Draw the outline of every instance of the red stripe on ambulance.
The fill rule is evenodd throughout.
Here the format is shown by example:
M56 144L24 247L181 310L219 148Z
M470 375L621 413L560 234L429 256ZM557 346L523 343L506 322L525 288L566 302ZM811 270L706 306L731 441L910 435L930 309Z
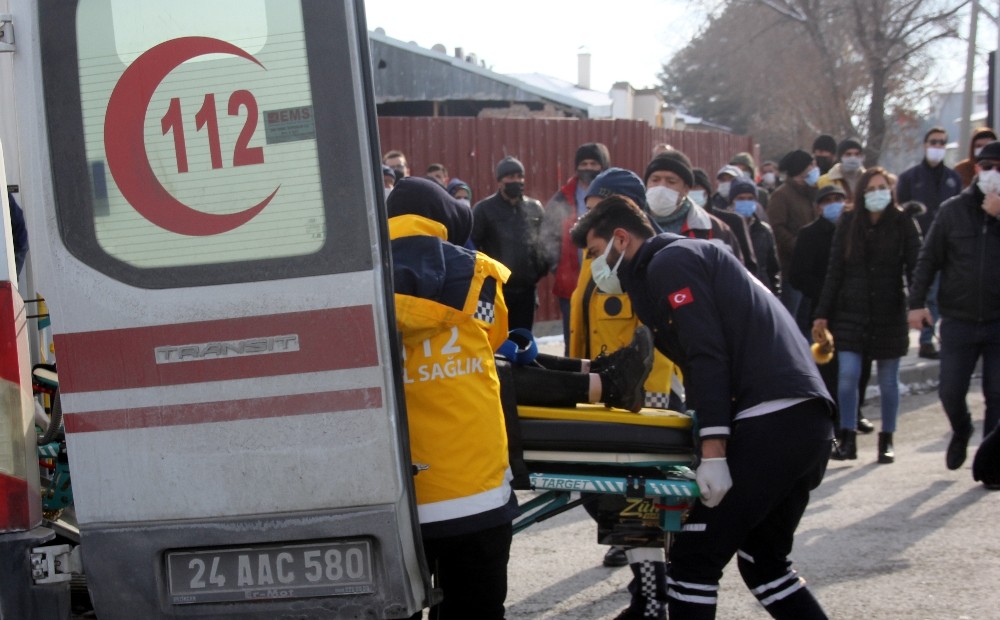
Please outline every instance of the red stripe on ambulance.
M226 401L164 406L142 407L118 410L65 413L64 422L67 432L78 433L150 428L222 422L324 413L377 409L383 406L382 389L376 387L368 388Z
M271 315L56 335L54 339L60 360L60 389L65 393L72 393L209 382L370 367L378 365L373 307L364 305ZM272 341L279 344L266 354L207 355L201 360L197 354L169 364L157 359L157 350L167 351L167 357L181 349L197 351L205 343L258 343ZM289 347L289 339L294 337L294 347Z

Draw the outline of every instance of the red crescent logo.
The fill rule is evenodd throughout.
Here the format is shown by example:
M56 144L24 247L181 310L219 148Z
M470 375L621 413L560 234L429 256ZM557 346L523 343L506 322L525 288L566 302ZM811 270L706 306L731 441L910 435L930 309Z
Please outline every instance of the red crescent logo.
M276 194L280 186L262 201L249 209L230 214L211 214L196 210L180 202L163 187L152 170L146 153L144 131L145 116L153 93L166 76L182 63L199 56L213 53L232 54L264 67L255 57L228 42L208 37L182 37L158 44L141 55L123 72L112 93L107 108L104 129L105 148L108 166L121 193L133 208L152 223L174 233L193 236L204 236L224 233L245 224L263 210Z

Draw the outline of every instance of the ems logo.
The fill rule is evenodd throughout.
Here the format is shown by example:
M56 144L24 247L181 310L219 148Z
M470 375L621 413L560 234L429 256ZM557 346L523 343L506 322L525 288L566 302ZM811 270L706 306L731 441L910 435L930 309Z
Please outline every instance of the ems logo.
M682 306L686 305L695 301L693 295L688 287L685 288L670 294L669 297L669 301L673 309L676 309Z

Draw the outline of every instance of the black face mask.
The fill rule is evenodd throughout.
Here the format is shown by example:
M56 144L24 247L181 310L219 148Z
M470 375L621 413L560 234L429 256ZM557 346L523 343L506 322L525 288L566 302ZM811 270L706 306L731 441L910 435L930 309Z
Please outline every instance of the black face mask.
M832 168L833 164L832 158L825 156L816 156L815 161L816 165L821 169L822 174L826 174Z
M591 184L596 177L600 171L589 169L582 170L577 170L577 177L580 183L587 185Z
M514 199L519 198L523 195L525 183L523 182L508 182L503 185L503 193L509 198Z

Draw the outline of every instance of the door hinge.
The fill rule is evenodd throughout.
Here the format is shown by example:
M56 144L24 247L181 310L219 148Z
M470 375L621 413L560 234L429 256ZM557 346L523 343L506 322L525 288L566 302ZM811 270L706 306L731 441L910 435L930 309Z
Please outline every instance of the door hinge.
M13 22L11 14L0 14L0 52L11 52L15 51Z
M30 558L33 579L35 584L50 584L66 582L71 580L73 574L83 574L83 568L78 545L63 544L43 547L37 547L33 549Z

